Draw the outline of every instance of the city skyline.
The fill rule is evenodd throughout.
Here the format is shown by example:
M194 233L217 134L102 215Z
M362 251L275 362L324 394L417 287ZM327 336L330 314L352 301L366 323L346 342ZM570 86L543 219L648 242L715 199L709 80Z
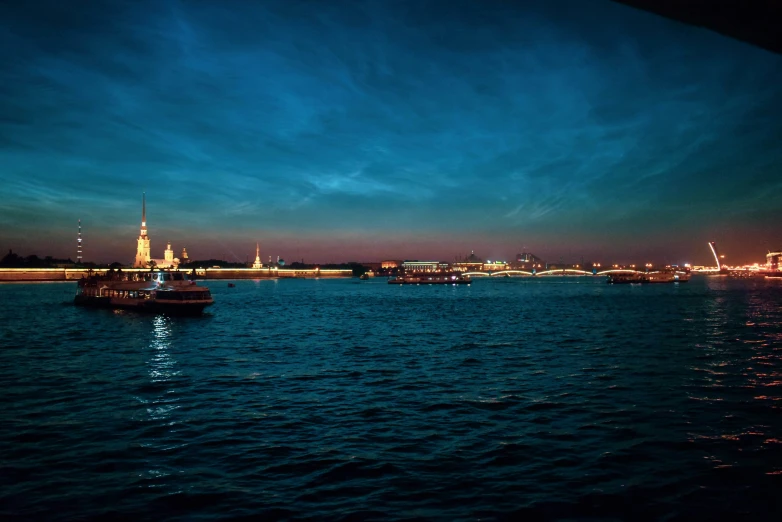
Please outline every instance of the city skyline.
M538 266L547 268L551 265L573 264L577 267L596 267L610 268L612 263L620 262L612 266L622 268L626 265L635 268L637 264L648 267L665 265L684 266L688 267L693 266L690 262L665 260L652 263L648 262L644 263L637 259L624 257L619 259L604 259L599 256L574 258L571 252L567 258L561 256L557 259L543 259L523 247L517 255L503 256L493 256L494 260L483 258L471 249L468 255L456 254L449 260L442 258L429 258L428 262L459 263L467 261L478 261L489 264L496 263L508 264L521 263L544 263ZM152 258L151 240L147 230L146 213L146 198L145 192L142 196L142 214L135 258L132 264L132 268L143 268L151 266L174 268L181 262L198 261L200 259L189 259L185 246L181 247L182 259L176 258L171 246L171 240L165 242L164 258ZM276 264L284 264L284 256L269 254L268 265L263 264L260 254L260 242L256 242L253 269ZM730 266L730 262L725 260L725 255L720 253L716 242L709 242L710 260L715 260L718 270L721 265ZM78 221L76 265L83 263L83 242L81 220ZM217 260L241 263L241 259L232 251L231 256L225 255L211 258ZM382 261L394 260L400 262L405 261L424 261L412 257L386 256ZM357 259L344 260L338 261L329 261L325 263L355 263ZM53 259L63 261L67 258L48 255L44 259ZM753 265L757 266L763 263L737 263L732 266ZM41 259L37 254L21 255L22 259L29 257ZM365 259L364 262L379 263L381 259ZM291 263L305 263L303 259L295 258ZM245 258L245 264L250 264L249 255ZM308 264L325 264L317 261ZM104 260L98 263L110 264ZM9 248L9 256L14 252ZM200 261L208 260L203 257ZM15 256L20 257L18 251ZM130 266L119 261L126 266Z
M81 219L84 261L132 261L139 229L141 192L146 192L152 257L161 257L168 241L177 253L186 246L192 259L252 260L259 240L262 256L319 263L389 259L450 259L474 251L485 259L509 259L524 250L552 261L602 260L710 264L707 241L717 241L730 264L752 263L780 245L782 141L782 56L742 42L612 2L438 3L345 2L327 5L296 2L199 6L166 1L92 5L86 10L56 4L11 6L1 41L16 52L1 69L0 149L5 181L0 190L2 248L22 253L76 258L77 224Z

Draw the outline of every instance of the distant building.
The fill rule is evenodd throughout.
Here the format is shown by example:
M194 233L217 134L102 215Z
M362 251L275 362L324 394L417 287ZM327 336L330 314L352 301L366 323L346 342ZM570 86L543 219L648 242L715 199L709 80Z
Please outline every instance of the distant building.
M402 264L403 269L408 272L434 272L440 270L450 270L450 264L445 262L433 261L421 261L415 260L409 261L405 260Z
M164 252L164 257L161 259L150 259L149 265L157 268L164 269L177 268L180 263L179 259L174 257L174 253L171 247L171 243L168 241L166 250Z
M506 270L509 268L509 264L504 261L485 261L482 266L482 270L487 271L495 271Z
M781 257L782 259L782 249L775 252L769 252L766 257L767 259L767 265L768 269L773 270L780 270L779 263Z
M397 260L386 260L381 262L381 268L384 269L391 269L400 267L402 265L403 261Z
M171 250L171 245L170 240L167 244L167 248L164 252L164 259L167 264L173 264L175 257L174 259L174 254L172 248Z
M182 252L180 259L182 263L187 263L189 260L189 258L185 247L183 247Z
M483 267L484 261L480 258L475 255L473 250L472 253L463 260L455 262L453 265L454 270L463 272L480 271L484 268Z
M525 253L518 254L515 261L512 265L512 268L520 270L526 270L530 271L533 269L545 269L546 263L544 260L530 253L524 252Z

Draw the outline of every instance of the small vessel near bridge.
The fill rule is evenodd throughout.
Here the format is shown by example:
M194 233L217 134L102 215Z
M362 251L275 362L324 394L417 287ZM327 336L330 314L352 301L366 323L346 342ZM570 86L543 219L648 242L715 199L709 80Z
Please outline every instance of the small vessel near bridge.
M159 271L140 273L125 273L119 272L110 272L105 275L93 275L79 280L74 304L81 306L116 309L127 309L145 312L164 313L174 315L201 315L205 308L212 305L214 301L208 288L197 285L195 281L188 280L184 272L174 271Z
M607 283L612 284L639 284L662 283L682 283L690 281L690 273L686 271L682 271L664 270L666 271L650 272L645 273L632 271L614 272L608 274L607 279Z
M609 273L607 277L607 283L612 284L642 284L642 274L638 272L616 272L614 273Z
M677 283L688 282L690 279L690 275L688 272L674 271L663 271L659 272L651 272L643 275L647 283Z
M470 284L471 280L470 276L455 272L436 272L434 273L415 273L403 274L388 280L388 284L409 285L449 285Z

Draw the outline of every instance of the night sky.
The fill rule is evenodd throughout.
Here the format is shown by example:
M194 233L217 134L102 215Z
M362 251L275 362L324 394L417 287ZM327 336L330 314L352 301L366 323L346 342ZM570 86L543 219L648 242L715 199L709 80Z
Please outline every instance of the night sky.
M0 247L21 253L75 258L77 219L84 225L85 261L132 261L141 214L141 193L145 190L153 257L161 257L168 239L178 254L185 245L191 258L253 259L258 240L263 255L312 262L394 259L453 259L472 250L485 259L508 259L525 249L549 260L655 261L709 263L708 240L716 240L730 262L764 261L766 249L782 246L782 56L721 35L608 1L245 1L134 1L120 2L14 2L0 6L2 61L0 65Z

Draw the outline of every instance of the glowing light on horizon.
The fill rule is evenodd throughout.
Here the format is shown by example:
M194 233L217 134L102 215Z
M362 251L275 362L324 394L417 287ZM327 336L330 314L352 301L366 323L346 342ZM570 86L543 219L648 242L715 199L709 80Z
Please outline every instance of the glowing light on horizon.
M721 270L721 266L718 254L717 254L715 246L715 242L712 241L708 243L708 244L714 256L717 266L717 271Z

